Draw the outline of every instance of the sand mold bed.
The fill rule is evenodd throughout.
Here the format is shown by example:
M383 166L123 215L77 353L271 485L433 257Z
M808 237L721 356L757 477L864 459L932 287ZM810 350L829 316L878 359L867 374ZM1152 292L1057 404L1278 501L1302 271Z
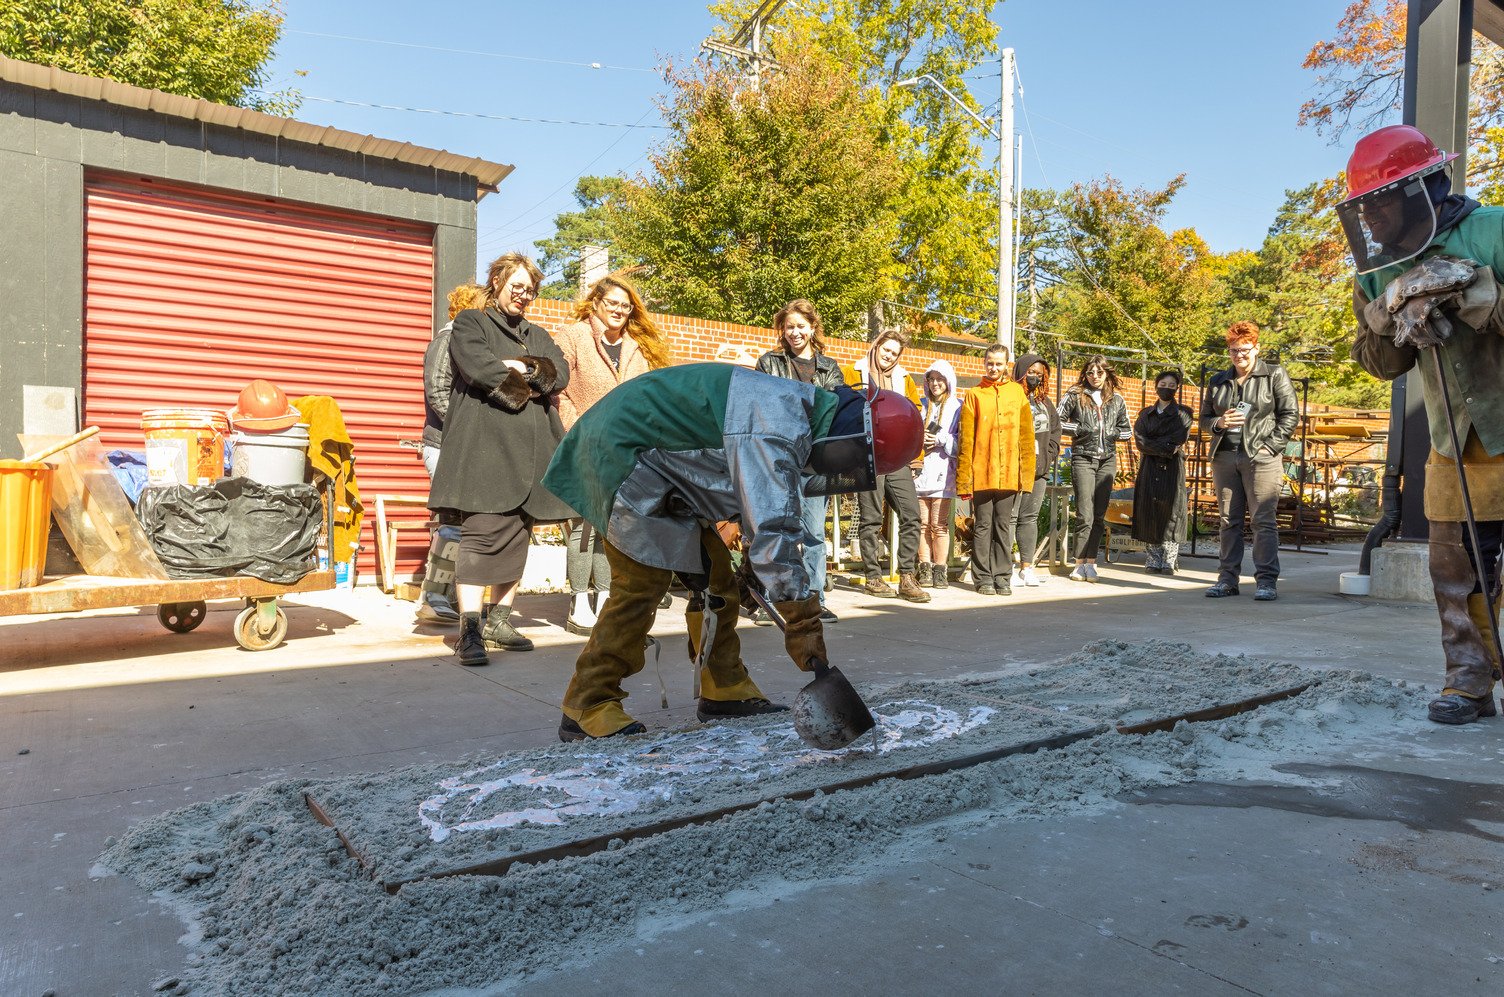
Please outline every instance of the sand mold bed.
M971 823L1072 813L1108 806L1122 794L1199 779L1293 780L1273 766L1328 749L1334 741L1386 740L1407 726L1422 727L1423 695L1358 672L1313 673L1251 659L1199 657L1184 645L1108 643L1031 673L957 683L911 683L889 690L880 701L942 704L958 718L975 719L980 706L995 709L988 722L965 730L965 751L1007 739L1003 730L1055 732L1149 708L1162 716L1321 678L1322 683L1300 696L1238 717L1142 737L1105 734L1064 747L907 782L887 780L864 789L762 805L711 823L627 843L587 857L512 869L505 877L457 877L412 883L392 897L349 857L334 833L313 821L301 799L305 791L338 804L393 798L390 828L366 813L360 830L401 862L412 863L437 843L409 806L442 780L477 768L476 760L338 780L290 780L142 820L100 859L176 907L189 925L186 971L163 991L225 994L410 993L446 987L503 988L631 939L645 923L674 924L726 907L755 905L809 885L898 860ZM803 766L776 778L833 782L866 765L913 764L958 753L959 737L896 752ZM747 781L712 769L688 775L705 811L746 796ZM519 752L483 764L577 767L603 745L588 744ZM1036 706L1013 713L996 704L1026 691ZM1174 690L1151 688L1166 661L1174 663ZM523 826L472 835L488 849ZM1064 697L1070 689L1084 690L1091 703ZM1002 716L1010 719L985 735L976 734ZM594 813L572 831L607 820ZM776 723L753 728L773 740ZM687 796L654 807L688 806ZM1157 695L1147 706L1133 697Z

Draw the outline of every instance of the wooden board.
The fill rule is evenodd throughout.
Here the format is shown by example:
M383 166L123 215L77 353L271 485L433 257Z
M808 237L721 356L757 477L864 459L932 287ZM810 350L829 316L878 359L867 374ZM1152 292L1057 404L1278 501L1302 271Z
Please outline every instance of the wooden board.
M262 598L334 588L334 572L326 570L311 572L292 585L280 585L249 576L187 580L163 580L75 575L46 579L40 586L0 592L0 616L64 613L95 609L128 607L239 598Z

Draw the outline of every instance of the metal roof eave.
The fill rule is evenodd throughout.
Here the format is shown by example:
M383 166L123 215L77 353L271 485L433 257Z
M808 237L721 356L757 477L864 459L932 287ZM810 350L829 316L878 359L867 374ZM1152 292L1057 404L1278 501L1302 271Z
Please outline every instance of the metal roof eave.
M0 56L0 81L52 92L249 132L473 177L477 184L477 201L493 190L514 170L515 166L333 128L257 111L145 88Z

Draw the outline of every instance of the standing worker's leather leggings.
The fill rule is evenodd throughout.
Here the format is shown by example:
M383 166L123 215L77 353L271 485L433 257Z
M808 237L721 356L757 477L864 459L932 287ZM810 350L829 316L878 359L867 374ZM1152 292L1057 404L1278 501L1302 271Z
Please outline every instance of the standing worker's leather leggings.
M1489 628L1498 625L1490 617L1485 596L1475 573L1470 540L1465 523L1431 521L1429 548L1430 571L1441 625L1442 643L1446 661L1446 692L1456 692L1477 699L1488 697L1500 672ZM1488 585L1497 591L1497 564L1504 532L1504 523L1484 521L1477 524Z

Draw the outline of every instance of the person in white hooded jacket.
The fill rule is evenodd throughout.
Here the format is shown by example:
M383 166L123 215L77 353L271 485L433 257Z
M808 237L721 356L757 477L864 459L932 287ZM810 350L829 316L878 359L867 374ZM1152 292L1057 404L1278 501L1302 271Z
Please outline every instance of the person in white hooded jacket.
M919 499L921 519L917 579L919 584L936 588L948 588L947 569L950 545L949 519L956 492L956 469L961 402L956 393L956 376L953 366L943 358L932 363L924 377L924 438L922 467L915 479L915 488Z

